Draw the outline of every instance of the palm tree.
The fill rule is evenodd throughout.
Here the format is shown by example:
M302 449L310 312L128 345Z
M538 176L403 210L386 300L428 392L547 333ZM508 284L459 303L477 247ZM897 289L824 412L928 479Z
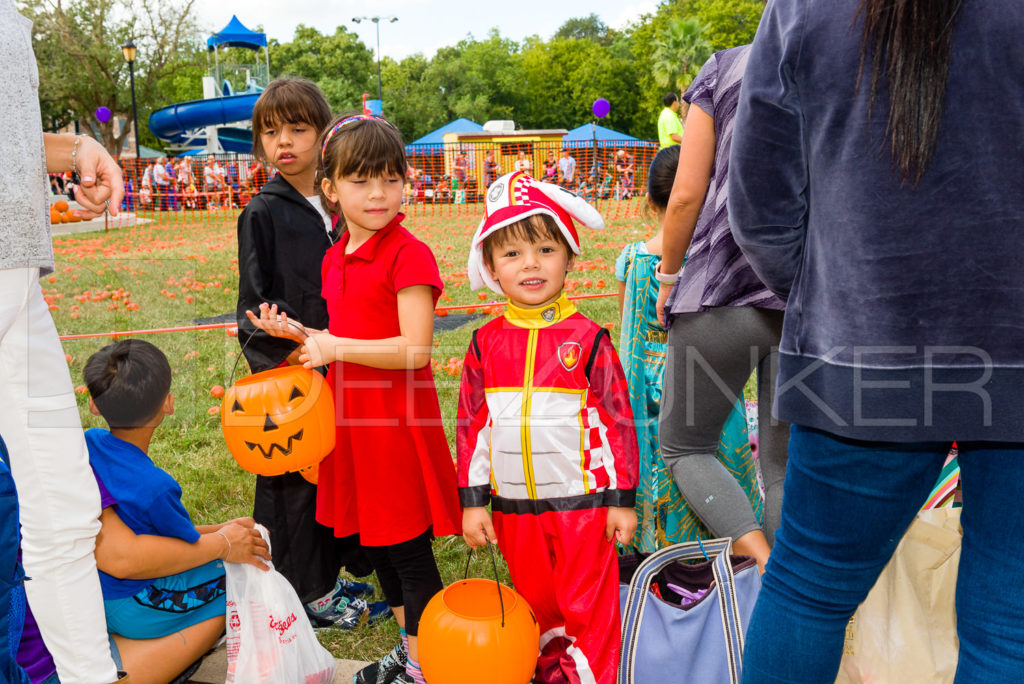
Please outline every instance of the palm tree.
M704 36L706 27L694 18L675 18L670 21L663 34L653 42L654 50L652 54L653 74L655 82L673 92L683 92L712 53L712 47Z

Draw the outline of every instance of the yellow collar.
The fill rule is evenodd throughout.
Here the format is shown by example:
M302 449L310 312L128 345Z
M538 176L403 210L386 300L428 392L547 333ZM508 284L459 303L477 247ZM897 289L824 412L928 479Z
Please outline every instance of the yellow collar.
M544 328L566 319L578 311L563 291L556 301L546 306L537 308L524 308L517 306L510 301L508 302L504 316L509 322L519 327L529 329L539 329Z

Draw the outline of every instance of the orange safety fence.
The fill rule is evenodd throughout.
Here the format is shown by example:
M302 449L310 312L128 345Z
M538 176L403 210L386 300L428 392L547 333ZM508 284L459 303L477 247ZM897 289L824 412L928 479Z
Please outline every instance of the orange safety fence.
M115 338L153 334L226 329L229 334L237 334L237 322L232 322L217 323L187 326L92 333L62 335L58 338L62 341L108 337ZM497 313L506 306L500 303L496 304L486 304L485 303L436 307L434 313L443 316L452 311L464 310L468 313ZM569 296L568 299L575 301L579 300L604 298L617 296L616 293L594 294Z
M655 143L640 141L613 143L606 141L532 141L501 142L501 138L486 142L461 142L438 145L407 145L407 167L404 211L411 216L444 217L474 219L482 214L485 189L497 176L523 167L536 178L560 185L592 202L607 221L638 217L643 210L648 168L658 148ZM274 173L273 169L249 154L217 154L160 158L164 172L154 172L157 158L121 158L127 192L118 217L108 218L108 228L133 224L136 216L165 223L230 223Z

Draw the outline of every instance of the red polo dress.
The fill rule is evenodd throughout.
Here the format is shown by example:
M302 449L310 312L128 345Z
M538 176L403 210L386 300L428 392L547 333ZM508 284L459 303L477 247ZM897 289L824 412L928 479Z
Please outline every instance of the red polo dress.
M408 541L432 527L435 537L461 533L461 518L454 465L442 425L440 409L430 366L415 370L384 370L347 362L332 363L327 379L335 391L337 438L335 450L320 465L316 519L340 537L359 532L363 545L384 546ZM322 268L323 295L329 313L329 332L334 336L369 340L395 337L401 335L397 307L397 291L414 285L431 285L435 304L443 289L435 258L429 248L400 225L405 216L401 214L352 253L346 255L347 233L326 254Z

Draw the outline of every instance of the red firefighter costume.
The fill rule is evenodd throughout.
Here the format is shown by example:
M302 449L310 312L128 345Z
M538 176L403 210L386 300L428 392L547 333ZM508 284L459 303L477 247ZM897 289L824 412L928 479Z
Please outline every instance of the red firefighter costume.
M492 505L495 531L516 588L532 606L541 629L541 652L536 679L545 683L612 684L621 652L617 562L613 544L605 539L607 506L633 507L637 480L638 450L625 377L607 331L579 313L564 294L556 303L542 309L521 309L510 303L506 314L475 331L464 365L459 403L457 440L459 496L464 507Z

